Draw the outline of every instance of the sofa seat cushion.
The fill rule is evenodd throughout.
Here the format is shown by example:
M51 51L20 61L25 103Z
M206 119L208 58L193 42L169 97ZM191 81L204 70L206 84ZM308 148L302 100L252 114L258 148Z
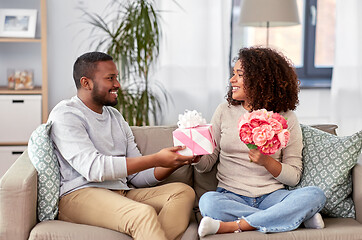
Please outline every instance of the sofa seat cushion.
M287 240L292 239L296 240L301 239L305 240L308 239L329 240L344 239L361 239L362 233L362 225L357 221L351 218L324 218L325 224L325 229L312 229L300 228L296 230L288 232L278 233L269 233L267 234L255 231L237 233L210 235L200 239L210 240L215 239L229 240L242 239L265 240Z
M44 221L36 225L32 230L30 234L29 240L58 240L62 239L92 240L106 239L109 240L133 240L130 236L126 235L119 232L103 228L81 224L76 224L58 220L51 220L49 221Z
M72 240L97 240L101 239L108 240L133 240L130 236L116 231L98 227L88 225L71 223L63 221L57 220L52 220L39 223L34 227L30 233L29 240L65 240L63 239ZM182 240L198 240L197 229L197 224L195 221L191 221L189 225L181 239Z

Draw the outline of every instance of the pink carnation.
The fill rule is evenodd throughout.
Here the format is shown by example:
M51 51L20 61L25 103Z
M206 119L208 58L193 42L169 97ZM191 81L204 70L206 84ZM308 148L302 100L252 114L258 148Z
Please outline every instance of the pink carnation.
M272 128L272 126L268 125L264 124L266 125L262 125L253 129L252 130L253 137L253 141L255 145L260 146L264 145L267 141L272 139L275 133L274 132Z
M279 135L277 135L279 140L281 144L281 148L287 147L286 146L289 140L290 134L290 133L287 129L283 129L285 130L281 130L283 131L277 134Z
M278 121L282 124L283 128L283 129L287 129L288 126L287 121L284 117L277 113L273 113L272 118Z
M274 136L272 139L267 141L264 145L260 147L258 145L258 148L262 153L267 155L271 155L278 151L281 146L281 144L277 136Z
M262 110L257 110L250 113L249 117L249 121L253 120L254 119L265 121L267 121L267 120L269 117L268 111L264 110L266 109L260 109Z
M252 128L248 125L250 124L245 124L240 127L239 135L240 139L243 139L243 142L247 144L253 143L252 142Z
M281 123L277 120L273 118L268 119L268 122L274 131L275 133L279 133L283 130L283 126L282 123Z
M251 119L249 123L252 128L256 128L269 123L268 122L267 120L259 119Z
M264 154L270 155L276 152L287 145L290 136L286 119L278 113L274 113L265 109L260 109L250 113L246 113L240 118L238 123L239 131L239 136L242 141L247 144L249 148L257 148Z
M240 117L238 124L238 128L240 129L244 124L249 124L249 120L248 115L249 117L250 113L245 113L244 115Z

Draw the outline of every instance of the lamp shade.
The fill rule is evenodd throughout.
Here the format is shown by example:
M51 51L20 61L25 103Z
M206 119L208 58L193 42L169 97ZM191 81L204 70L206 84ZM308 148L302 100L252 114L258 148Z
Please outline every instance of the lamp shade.
M267 27L289 26L296 25L300 23L299 18L296 0L241 0L241 9L239 23L241 25L247 26L262 27Z

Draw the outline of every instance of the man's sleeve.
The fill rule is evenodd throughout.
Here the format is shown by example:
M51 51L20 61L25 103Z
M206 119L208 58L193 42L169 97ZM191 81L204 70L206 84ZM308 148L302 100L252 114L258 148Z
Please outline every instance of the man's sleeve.
M154 172L154 168L150 168L152 169L147 169L143 171L130 175L127 177L129 182L130 183L134 186L139 188L140 187L148 187L153 186L160 182L155 177ZM128 124L128 123L123 120L123 122L122 127L125 132L125 134L127 137L127 157L137 157L142 156L138 148L136 142L135 144L134 136Z

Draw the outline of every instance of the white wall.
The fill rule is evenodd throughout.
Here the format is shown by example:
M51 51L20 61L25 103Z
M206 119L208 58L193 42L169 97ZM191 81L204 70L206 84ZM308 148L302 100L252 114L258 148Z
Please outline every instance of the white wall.
M214 17L218 11L230 11L222 8L229 5L219 0L205 0L196 2L192 0L184 0L182 9L172 2L159 1L159 5L162 9L171 10L164 14L162 19L163 33L163 38L157 70L152 77L162 83L172 97L173 103L170 104L161 124L176 124L178 115L186 109L197 109L209 122L214 110L223 99L228 79L227 59L228 55L228 40L223 41L224 36L229 37L228 29L223 28L222 21L228 21L228 16L225 20ZM83 53L95 49L90 49L89 30L89 25L80 22L82 12L76 8L81 6L90 12L102 13L109 1L85 0L48 0L48 48L49 112L60 100L69 98L77 93L72 78L72 66L76 58ZM211 3L205 12L205 2ZM195 23L200 26L195 28ZM182 23L178 19L183 19ZM222 49L219 45L224 45Z
M228 82L229 72L228 68L229 46L229 38L230 34L229 23L231 4L231 0L200 0L196 1L192 0L182 0L182 9L171 1L159 1L160 9L169 11L162 15L162 19L163 39L160 53L160 62L155 79L159 79L173 97L174 103L170 105L168 112L164 118L163 124L176 124L178 118L178 114L182 114L185 109L192 110L196 110L202 113L203 117L210 121L214 111L225 95Z
M78 56L90 50L89 29L89 25L85 24L81 19L82 12L77 8L81 7L91 12L101 13L109 1L85 0L47 0L47 13L48 49L48 74L49 112L60 101L71 97L76 94L76 88L72 76L72 70L74 62Z
M330 89L301 89L299 96L299 100L300 102L297 108L296 113L300 122L304 124L317 124L328 123L332 124L331 120L331 94Z
M163 84L173 96L174 104L170 106L163 123L168 124L175 124L179 113L186 109L195 109L201 112L209 122L217 105L223 101L228 80L225 75L228 70L222 71L214 68L223 62L217 58L224 53L220 53L217 48L212 46L213 41L197 43L196 49L187 49L186 44L192 41L199 42L202 33L188 31L187 24L200 24L200 32L205 27L201 24L207 24L213 14L202 16L206 18L204 22L200 21L194 22L187 21L187 12L179 13L172 12L167 14L182 15L185 19L184 26L173 26L169 21L164 23L167 34L177 34L177 38L165 36L167 48L160 49L176 55L184 52L187 56L183 56L183 61L188 61L182 66L174 59L167 59L163 52L163 58L159 64L160 70L155 76L164 80ZM80 22L81 11L74 8L81 6L87 10L101 13L105 7L108 1L88 0L48 0L48 33L49 111L61 100L72 97L76 92L72 76L72 67L76 57L89 50L88 31L84 31L88 25ZM296 111L301 123L309 124L330 123L330 113L330 89L303 89L300 94L300 105ZM215 58L211 65L207 66L202 62L204 58ZM194 11L202 6L194 1ZM219 82L210 79L215 75L219 76ZM193 1L189 0L185 10L192 5ZM178 39L177 42L170 42L171 39Z

